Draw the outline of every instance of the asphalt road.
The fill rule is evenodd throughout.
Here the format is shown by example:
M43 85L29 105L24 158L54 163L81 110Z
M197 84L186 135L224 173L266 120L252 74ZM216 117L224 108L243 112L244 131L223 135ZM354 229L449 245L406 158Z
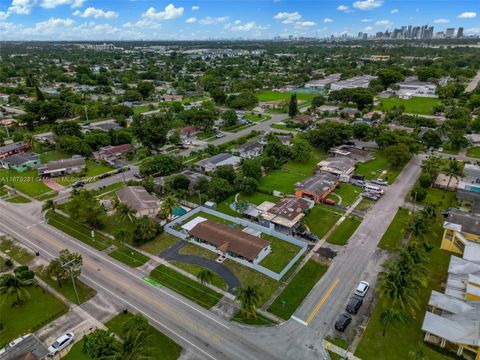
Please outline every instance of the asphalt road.
M466 93L474 91L475 89L478 85L480 81L480 70L476 75L471 81L468 85L465 90Z

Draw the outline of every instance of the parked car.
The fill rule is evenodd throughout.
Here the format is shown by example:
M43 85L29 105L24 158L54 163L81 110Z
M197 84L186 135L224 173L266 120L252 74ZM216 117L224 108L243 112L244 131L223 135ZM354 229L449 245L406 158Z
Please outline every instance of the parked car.
M376 193L369 192L366 192L362 193L362 196L366 198L371 200L376 201L380 198L380 195Z
M351 314L357 314L359 309L363 303L363 299L359 298L360 297L353 296L349 301L346 307L346 311Z
M335 202L333 200L326 198L322 200L322 203L330 206L334 206L335 204Z
M219 138L223 137L225 135L221 132L217 132L219 133L216 133L216 137Z
M364 187L366 183L364 182L366 181L360 180L353 180L352 182L352 186L353 185L361 187Z
M386 186L390 185L389 184L386 180L380 179L375 179L371 181L373 183L377 185Z
M342 313L337 319L335 324L335 328L337 331L344 332L352 320L352 316L347 313Z
M53 357L54 356L64 349L74 341L75 337L74 333L70 332L67 332L67 333L58 338L48 349L49 353L48 355Z
M443 150L443 147L439 147L438 150L438 152L443 152L444 148Z
M133 176L138 179L143 179L143 176L139 173L135 173Z
M316 235L312 233L307 231L305 231L297 233L302 237L308 240L315 242L319 240L317 236Z
M360 180L364 181L365 180L365 176L358 174L352 174L351 177L352 180Z
M125 171L124 168L120 168L115 170L115 174L119 174Z
M83 187L85 184L85 182L80 180L81 181L75 181L77 182L73 183L72 187L74 188Z
M98 177L98 179L103 179L111 175L108 173L102 173L104 174L100 174Z
M366 294L367 293L370 286L368 282L364 281L360 281L360 282L355 291L355 295L357 295L363 298Z

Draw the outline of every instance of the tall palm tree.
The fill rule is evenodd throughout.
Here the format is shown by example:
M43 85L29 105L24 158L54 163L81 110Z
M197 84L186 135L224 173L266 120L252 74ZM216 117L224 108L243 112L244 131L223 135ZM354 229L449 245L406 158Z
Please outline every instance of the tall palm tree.
M133 360L150 359L151 357L144 355L148 353L153 349L146 346L147 341L149 338L144 331L129 331L116 351L113 355L103 357L100 359L111 360Z
M116 211L120 219L127 219L131 221L133 221L134 216L136 212L136 210L123 203L121 203L117 206Z
M381 335L385 336L387 327L391 325L393 325L401 323L405 323L407 322L407 318L403 312L399 309L391 307L386 309L381 312L380 317L380 321L383 326L383 334Z
M162 216L166 219L170 220L172 216L173 210L175 208L179 206L179 203L177 198L173 195L168 195L162 203L161 205L160 212Z
M240 302L242 311L244 311L247 318L256 317L256 309L259 304L260 300L260 293L256 286L247 286L242 288L238 288L237 300Z
M207 269L204 269L198 273L197 278L200 282L203 285L207 284L211 284L213 280L214 275L213 272Z
M52 210L54 213L56 209L56 205L55 202L51 199L50 199L46 201L42 207L42 211L45 211Z
M25 302L26 299L30 298L30 294L26 288L34 283L34 279L26 280L21 280L12 274L5 274L0 279L0 294L5 294L4 301L11 296L15 296L16 299L11 306L20 305Z
M119 242L124 243L128 242L131 238L132 234L131 232L124 228L119 228L115 233L115 237Z
M23 141L27 147L31 150L35 150L34 149L38 142L33 133L28 132L23 135Z
M463 176L463 171L461 167L460 162L454 159L450 159L448 166L445 172L445 174L450 177L449 178L447 185L445 188L444 193L446 192L449 187L452 178L455 177L455 179L459 179L458 178Z

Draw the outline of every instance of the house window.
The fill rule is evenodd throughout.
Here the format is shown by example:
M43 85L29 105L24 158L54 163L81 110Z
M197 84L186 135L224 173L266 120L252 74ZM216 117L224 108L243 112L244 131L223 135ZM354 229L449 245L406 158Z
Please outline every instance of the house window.
M453 242L454 246L458 249L463 253L464 251L465 245L461 242L459 240L455 239Z

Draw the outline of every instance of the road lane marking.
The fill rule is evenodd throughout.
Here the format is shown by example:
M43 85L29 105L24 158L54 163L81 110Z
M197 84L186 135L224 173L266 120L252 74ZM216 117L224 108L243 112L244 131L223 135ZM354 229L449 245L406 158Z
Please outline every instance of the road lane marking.
M330 287L317 305L313 311L308 318L306 322L307 322L308 325L313 319L323 304L331 294L335 288L338 284L340 280L341 279L337 278Z
M143 276L142 279L144 281L150 285L155 287L157 288L161 288L162 286L161 284L154 279L147 276Z
M291 320L292 319L306 326L308 326L308 323L303 320L300 319L295 316L291 316Z

